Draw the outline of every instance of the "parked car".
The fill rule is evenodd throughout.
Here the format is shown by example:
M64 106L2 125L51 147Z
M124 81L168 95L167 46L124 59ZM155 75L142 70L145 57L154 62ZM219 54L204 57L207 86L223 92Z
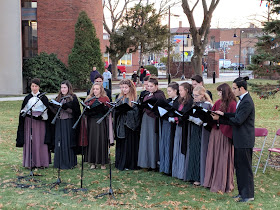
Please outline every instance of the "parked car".
M155 66L157 69L162 70L166 70L166 65L163 63L156 63Z
M219 68L222 69L228 69L231 65L231 61L227 59L219 59Z
M233 70L238 70L239 68L239 63L232 63L231 67L229 67L235 69ZM245 65L241 63L240 62L240 66L241 70L244 70L245 69Z
M123 73L124 71L126 74L126 66L124 65L117 65L119 75ZM107 61L106 61L104 65L106 69L107 68L108 68L109 65Z

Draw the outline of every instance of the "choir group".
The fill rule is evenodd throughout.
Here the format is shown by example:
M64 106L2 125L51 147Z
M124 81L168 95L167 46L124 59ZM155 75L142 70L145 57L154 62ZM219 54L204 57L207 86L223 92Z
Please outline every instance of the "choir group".
M85 162L89 163L90 170L98 168L105 169L108 162L108 147L115 144L115 167L120 170L136 170L142 168L156 170L164 174L186 181L191 182L195 185L209 188L211 192L231 192L234 188L233 180L234 172L234 149L232 139L233 133L231 125L219 124L219 120L210 119L207 110L234 113L236 109L236 98L230 86L225 83L218 86L217 91L219 98L214 104L211 99L212 94L204 88L202 78L197 75L192 78L193 85L186 82L181 84L174 82L170 83L167 88L168 99L166 99L164 92L159 89L157 78L144 77L145 90L137 97L136 87L131 80L125 79L120 82L120 93L112 104L101 83L94 83L87 97L84 101L86 108L78 125L74 130L72 127L81 115L80 104L69 81L63 81L59 92L55 100L49 101L47 97L40 93L40 79L31 80L31 93L25 97L21 109L17 137L17 147L23 147L23 166L27 168L34 167L47 167L52 163L50 151L54 151L54 168L70 169L76 166L81 146L85 147ZM201 107L205 112L205 116L196 114L193 107ZM32 137L32 147L30 147L30 137ZM105 114L106 116L101 122L99 121ZM51 124L56 114L57 119ZM27 111L26 117L21 116Z

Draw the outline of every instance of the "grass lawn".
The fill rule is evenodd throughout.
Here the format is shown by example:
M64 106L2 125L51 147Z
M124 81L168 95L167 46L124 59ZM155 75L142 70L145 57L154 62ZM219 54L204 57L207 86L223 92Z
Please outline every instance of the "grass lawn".
M107 209L118 208L137 208L141 209L148 208L164 209L162 208L177 209L263 209L279 209L280 205L280 170L268 168L265 174L262 173L263 166L262 164L255 178L255 201L250 203L237 203L230 197L237 194L237 190L229 194L215 193L211 193L208 189L201 187L196 187L188 183L157 172L140 170L136 171L117 171L113 165L112 175L113 179L112 184L116 200L110 199L106 196L101 198L95 198L96 195L104 192L108 192L109 186L109 171L100 169L90 170L88 164L85 165L83 186L89 190L86 192L75 192L64 190L66 188L78 188L80 184L81 157L78 157L78 166L72 170L62 170L61 173L62 184L50 190L52 183L56 181L57 177L57 170L53 169L52 165L47 169L38 169L34 172L44 176L34 177L41 182L30 182L17 180L17 176L25 175L29 175L29 170L22 168L22 148L15 148L15 141L18 122L18 114L20 109L21 101L13 102L0 102L0 183L1 187L0 194L0 209L24 209L28 208L45 209L96 209L103 208ZM257 95L251 93L255 102L256 112L256 127L266 127L269 131L269 137L266 145L266 149L270 146L275 134L276 130L280 128L280 112L274 107L280 104L280 93L276 94L276 97L268 100L259 99ZM214 97L214 101L217 100L216 88L219 84L210 84L205 87L212 92ZM114 147L112 147L112 158L114 163ZM262 158L263 162L267 156L266 152ZM21 186L32 185L28 188L22 188ZM262 143L256 141L257 146Z

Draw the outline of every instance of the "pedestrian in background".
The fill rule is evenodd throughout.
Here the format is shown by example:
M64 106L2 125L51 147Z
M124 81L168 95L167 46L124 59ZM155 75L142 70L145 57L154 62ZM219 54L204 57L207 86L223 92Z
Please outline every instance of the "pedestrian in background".
M110 80L112 76L109 70L108 72L108 69L105 69L105 72L103 74L103 87L109 89L109 78Z
M94 82L96 75L101 74L97 71L96 66L93 66L93 68L90 74L90 79L92 83L93 85L94 83Z
M133 75L132 73L131 79L133 82L136 87L137 82L137 78L140 76L137 75L137 71L134 71Z

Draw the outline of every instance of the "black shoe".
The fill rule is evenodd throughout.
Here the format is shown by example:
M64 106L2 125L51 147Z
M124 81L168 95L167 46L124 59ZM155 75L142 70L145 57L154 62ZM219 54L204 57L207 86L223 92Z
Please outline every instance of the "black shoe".
M241 199L237 202L247 202L254 201L254 198L243 198L245 199Z
M232 198L237 199L237 198L241 198L241 195L238 194L238 195L232 197Z

